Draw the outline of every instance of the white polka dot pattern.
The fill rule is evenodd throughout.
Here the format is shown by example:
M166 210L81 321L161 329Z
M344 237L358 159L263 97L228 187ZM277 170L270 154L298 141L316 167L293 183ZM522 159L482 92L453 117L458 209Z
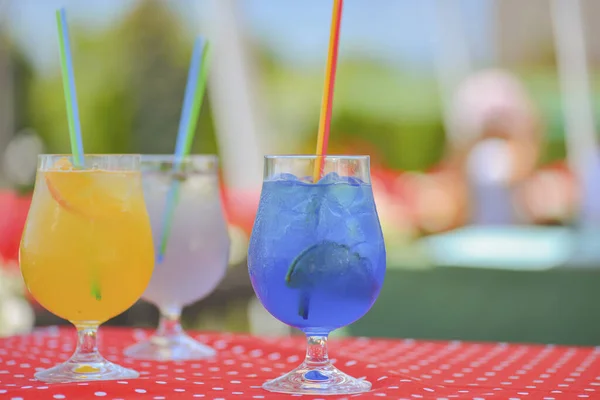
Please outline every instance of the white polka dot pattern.
M430 342L410 340L382 340L356 338L330 341L330 353L336 356L336 365L351 375L367 379L373 383L373 391L360 395L329 397L327 399L462 399L484 400L491 399L555 399L600 399L600 348L584 348L552 346L493 344L453 342ZM33 372L67 359L73 350L75 337L74 330L51 327L36 330L33 334L0 339L0 399L26 400L35 399L80 399L87 398L164 400L169 399L274 399L296 397L279 395L261 390L261 384L296 367L304 350L304 341L301 337L287 338L258 338L247 335L219 334L197 334L197 339L219 350L215 358L203 361L163 363L131 360L122 356L122 349L134 342L146 337L149 332L142 330L102 328L102 353L109 359L139 371L141 378L129 381L85 382L74 384L47 384L33 380Z

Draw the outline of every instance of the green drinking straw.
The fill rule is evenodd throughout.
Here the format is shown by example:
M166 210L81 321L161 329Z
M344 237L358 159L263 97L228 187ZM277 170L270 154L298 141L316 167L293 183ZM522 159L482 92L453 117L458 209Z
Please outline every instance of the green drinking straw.
M198 118L202 104L206 87L210 54L210 49L208 41L199 36L195 42L185 91L184 100L176 144L173 167L173 172L179 172L184 158L190 154ZM163 229L156 259L159 265L163 260L168 240L171 230L175 207L178 201L180 180L173 180L169 189L165 211L163 215Z
M66 14L65 8L62 8L56 11L56 16L59 40L60 59L67 113L71 147L73 160L76 167L83 167L84 161L84 155L78 107L74 74Z
M56 17L59 40L60 60L64 93L66 104L71 147L73 162L75 168L84 168L84 153L76 91L73 63L72 60L70 43L65 9L62 8L56 11ZM102 297L99 279L97 274L93 274L91 282L91 294L99 301Z

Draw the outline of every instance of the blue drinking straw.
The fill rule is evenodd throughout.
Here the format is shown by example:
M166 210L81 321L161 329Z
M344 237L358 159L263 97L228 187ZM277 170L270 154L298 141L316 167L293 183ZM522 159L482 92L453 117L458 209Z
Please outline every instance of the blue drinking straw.
M184 98L184 100L177 137L173 164L172 168L173 172L179 172L183 159L190 154L192 144L205 91L208 72L210 50L208 41L201 37L198 37L195 42L190 65ZM180 182L179 180L172 180L168 193L166 207L163 216L163 229L156 257L157 263L162 263L171 229L175 206L178 203Z

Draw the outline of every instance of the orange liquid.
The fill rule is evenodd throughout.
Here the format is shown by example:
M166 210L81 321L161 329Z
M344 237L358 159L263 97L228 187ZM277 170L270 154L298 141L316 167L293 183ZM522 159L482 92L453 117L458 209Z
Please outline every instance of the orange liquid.
M58 316L73 322L101 323L123 312L137 301L144 291L151 277L154 263L154 255L150 225L143 197L140 173L97 170L54 170L38 171L35 189L20 247L20 265L25 282L33 297L45 308Z

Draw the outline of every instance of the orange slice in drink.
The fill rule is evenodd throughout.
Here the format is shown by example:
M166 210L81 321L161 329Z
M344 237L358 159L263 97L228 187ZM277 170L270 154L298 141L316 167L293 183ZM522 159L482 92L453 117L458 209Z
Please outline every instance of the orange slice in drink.
M127 200L131 190L132 182L123 173L90 169L86 170L74 168L68 160L64 158L56 162L52 169L44 172L45 181L52 198L62 207L72 213L92 219L99 218L117 218L127 207Z

